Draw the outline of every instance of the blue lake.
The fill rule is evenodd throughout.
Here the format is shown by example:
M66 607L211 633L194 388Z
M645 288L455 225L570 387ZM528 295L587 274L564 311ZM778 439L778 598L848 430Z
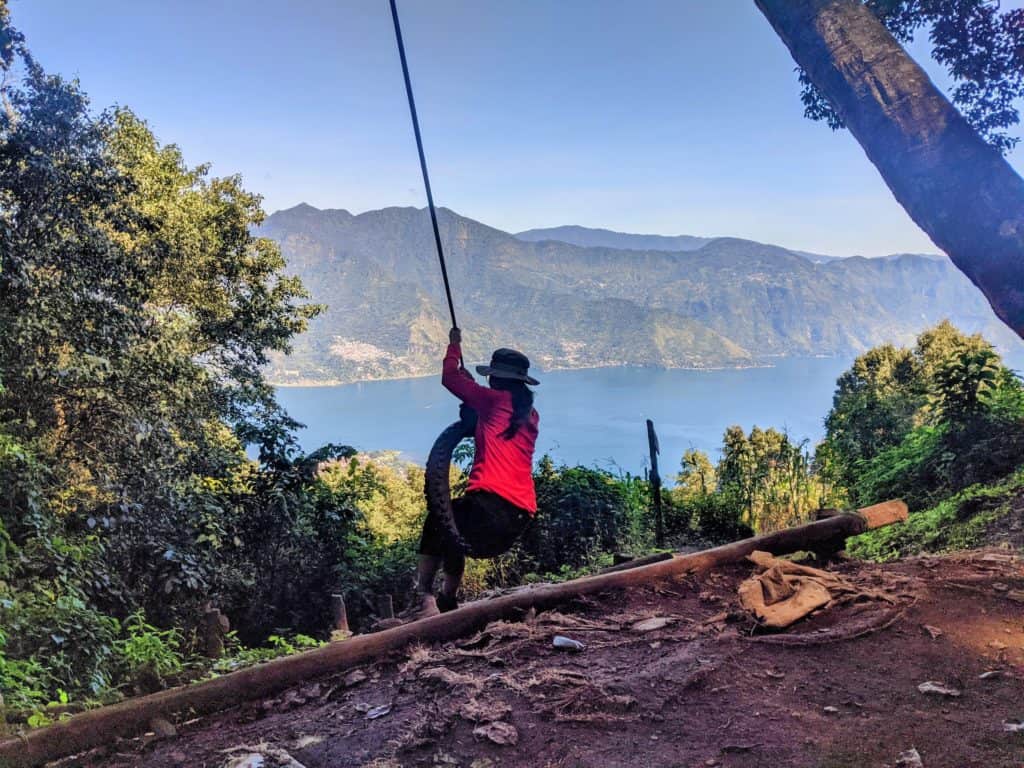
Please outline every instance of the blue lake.
M816 441L823 436L823 420L830 406L836 379L851 364L852 358L781 359L772 367L734 370L703 371L614 368L538 373L542 383L537 389L536 406L542 418L537 456L550 452L556 461L640 473L648 464L645 419L653 419L661 445L660 467L666 479L674 476L684 450L692 447L717 455L725 427L736 423L748 431L753 425L786 429L792 438ZM363 451L398 450L411 461L423 462L436 435L457 417L457 400L440 386L439 376L328 387L280 387L278 398L292 416L307 426L298 434L302 447L309 451L327 442L349 444Z

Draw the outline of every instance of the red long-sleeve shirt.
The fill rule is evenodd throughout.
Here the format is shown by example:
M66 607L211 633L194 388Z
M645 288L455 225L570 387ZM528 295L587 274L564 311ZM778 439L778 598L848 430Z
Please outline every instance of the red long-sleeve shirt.
M528 421L519 428L513 438L507 439L501 435L508 428L513 411L512 394L507 391L492 389L478 384L469 373L460 368L461 351L459 345L450 343L443 362L442 385L475 411L478 417L475 435L475 454L467 490L490 491L532 514L537 510L532 471L535 445L538 434L539 416L536 410L532 411Z

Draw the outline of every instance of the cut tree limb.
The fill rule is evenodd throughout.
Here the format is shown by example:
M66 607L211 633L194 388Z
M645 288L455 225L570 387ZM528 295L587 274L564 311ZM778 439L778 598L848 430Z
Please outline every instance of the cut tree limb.
M784 554L833 542L906 518L907 508L902 501L893 501L831 518L627 570L588 577L558 584L540 585L488 600L470 603L457 610L383 631L332 643L310 651L280 658L214 679L145 696L80 714L48 727L0 741L0 767L11 768L40 765L48 761L103 745L118 737L129 737L142 733L156 716L172 720L178 713L204 714L277 693L308 678L334 673L373 660L413 642L436 642L460 637L492 621L512 617L531 608L548 609L579 596L636 586L739 562L756 550Z
M984 294L998 316L1024 338L1024 181L995 149L985 142L867 7L858 0L754 0L795 59L836 110L907 213Z

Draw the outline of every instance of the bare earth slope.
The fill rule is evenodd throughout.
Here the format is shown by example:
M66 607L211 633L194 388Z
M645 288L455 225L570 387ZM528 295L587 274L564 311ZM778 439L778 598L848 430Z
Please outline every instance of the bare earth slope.
M246 704L220 715L180 726L180 736L160 741L136 740L73 764L93 766L220 766L259 747L267 756L263 765L282 765L285 753L306 768L417 766L513 767L712 766L792 766L826 768L895 765L901 753L916 748L926 768L1016 768L1024 764L1024 733L1007 730L1024 718L1024 603L1024 561L1005 549L921 558L885 566L848 562L834 568L853 582L892 601L851 602L822 611L778 636L751 636L751 623L739 609L735 589L752 567L741 565L699 578L690 577L581 602L515 622L493 624L477 636L452 644L413 648L373 666L307 683L273 700ZM551 643L557 633L588 644L580 654L557 651ZM933 680L960 691L957 697L921 693L918 685ZM636 622L652 617L665 617L645 632Z

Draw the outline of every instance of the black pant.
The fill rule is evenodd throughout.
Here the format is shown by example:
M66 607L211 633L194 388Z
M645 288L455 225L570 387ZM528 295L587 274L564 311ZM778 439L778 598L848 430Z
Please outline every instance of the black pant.
M531 521L530 514L498 495L488 491L473 491L451 501L456 526L476 557L494 557L509 550ZM445 573L458 577L462 575L465 565L465 555L446 534L443 524L432 514L428 514L424 527L419 550L420 554L442 558Z

